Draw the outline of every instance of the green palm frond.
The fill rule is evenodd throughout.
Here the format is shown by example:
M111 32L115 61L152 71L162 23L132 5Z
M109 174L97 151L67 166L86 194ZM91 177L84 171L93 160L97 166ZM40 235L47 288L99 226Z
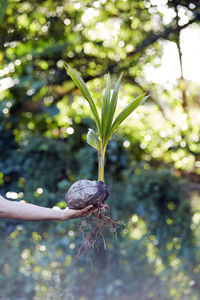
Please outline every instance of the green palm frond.
M97 134L93 129L89 129L87 135L87 143L98 151L100 151L100 142L99 138Z
M146 96L145 98L145 93L132 100L122 111L121 111L114 121L110 129L107 134L106 139L106 141L108 141L114 132L117 127L133 112L136 108L146 100L149 96Z
M112 96L110 102L109 106L109 110L108 119L105 131L106 133L106 137L108 133L112 124L116 108L117 104L118 94L118 92L122 77L123 73L122 72L116 83L114 88Z
M119 113L117 117L113 120L117 105L118 93L122 77L122 73L116 82L111 98L111 88L110 75L108 74L107 82L106 87L103 98L101 114L101 120L99 117L97 109L95 104L85 83L78 73L67 64L66 63L65 67L68 73L84 97L85 97L89 104L98 130L98 135L93 129L89 129L87 136L87 143L98 151L99 170L98 171L98 180L104 180L104 163L106 148L109 140L116 129L136 108L146 100L150 96L145 96L145 93L139 96L133 100Z
M87 87L85 83L78 73L67 64L65 64L65 67L68 73L74 82L75 84L78 88L83 96L84 97L85 97L89 104L94 118L96 124L99 132L100 134L101 130L100 123L100 119L98 114L97 109L93 100Z
M109 118L110 109L110 96L111 90L110 75L108 74L107 84L103 99L102 105L101 118L101 126L102 138L103 144L106 136L106 131Z

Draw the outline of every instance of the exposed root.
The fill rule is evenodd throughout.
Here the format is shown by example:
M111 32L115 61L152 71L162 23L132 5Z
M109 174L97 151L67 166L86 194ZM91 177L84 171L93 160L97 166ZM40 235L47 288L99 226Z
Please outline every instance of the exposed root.
M103 234L103 230L106 228L108 229L117 236L117 227L121 225L121 222L113 220L110 216L110 209L109 205L105 204L101 204L96 208L91 210L89 216L85 218L85 220L81 222L80 226L80 230L82 235L82 244L78 250L77 259L79 259L80 255L85 252L87 252L95 247L95 245L98 239L101 238L103 239L104 247L106 250L106 242Z

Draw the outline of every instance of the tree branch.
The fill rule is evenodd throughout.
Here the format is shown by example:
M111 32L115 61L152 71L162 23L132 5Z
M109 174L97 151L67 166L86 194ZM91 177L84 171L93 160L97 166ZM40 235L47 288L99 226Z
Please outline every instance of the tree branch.
M181 26L175 26L177 27L172 26L170 27L166 27L163 31L158 33L154 33L151 31L148 37L149 38L147 38L139 44L137 45L135 50L128 53L126 57L130 57L141 51L143 49L152 44L153 44L160 39L166 39L170 36L169 35L173 33L178 34L181 30L185 28L191 24L197 21L200 21L200 14L197 14L196 17L189 21L188 23Z

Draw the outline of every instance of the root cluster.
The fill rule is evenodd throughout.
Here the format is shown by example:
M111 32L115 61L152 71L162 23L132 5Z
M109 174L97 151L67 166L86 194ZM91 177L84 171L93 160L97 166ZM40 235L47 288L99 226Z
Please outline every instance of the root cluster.
M84 219L85 220L81 222L79 229L82 235L82 243L78 251L77 259L78 258L79 258L82 253L87 252L95 247L95 245L98 239L101 238L103 239L104 247L106 250L106 242L103 233L104 229L108 229L111 233L114 233L117 237L117 227L121 225L121 222L113 220L110 215L110 209L109 205L105 204L101 204L96 208L91 210L89 216Z

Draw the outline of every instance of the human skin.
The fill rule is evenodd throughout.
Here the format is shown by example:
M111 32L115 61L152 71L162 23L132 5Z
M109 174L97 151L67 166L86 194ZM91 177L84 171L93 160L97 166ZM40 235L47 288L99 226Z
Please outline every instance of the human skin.
M94 206L90 205L83 209L79 210L75 210L67 208L62 210L59 210L51 208L42 207L40 206L27 203L24 202L12 201L6 199L0 195L0 218L4 218L20 220L33 221L63 221L77 218L86 216L89 212L89 211Z

